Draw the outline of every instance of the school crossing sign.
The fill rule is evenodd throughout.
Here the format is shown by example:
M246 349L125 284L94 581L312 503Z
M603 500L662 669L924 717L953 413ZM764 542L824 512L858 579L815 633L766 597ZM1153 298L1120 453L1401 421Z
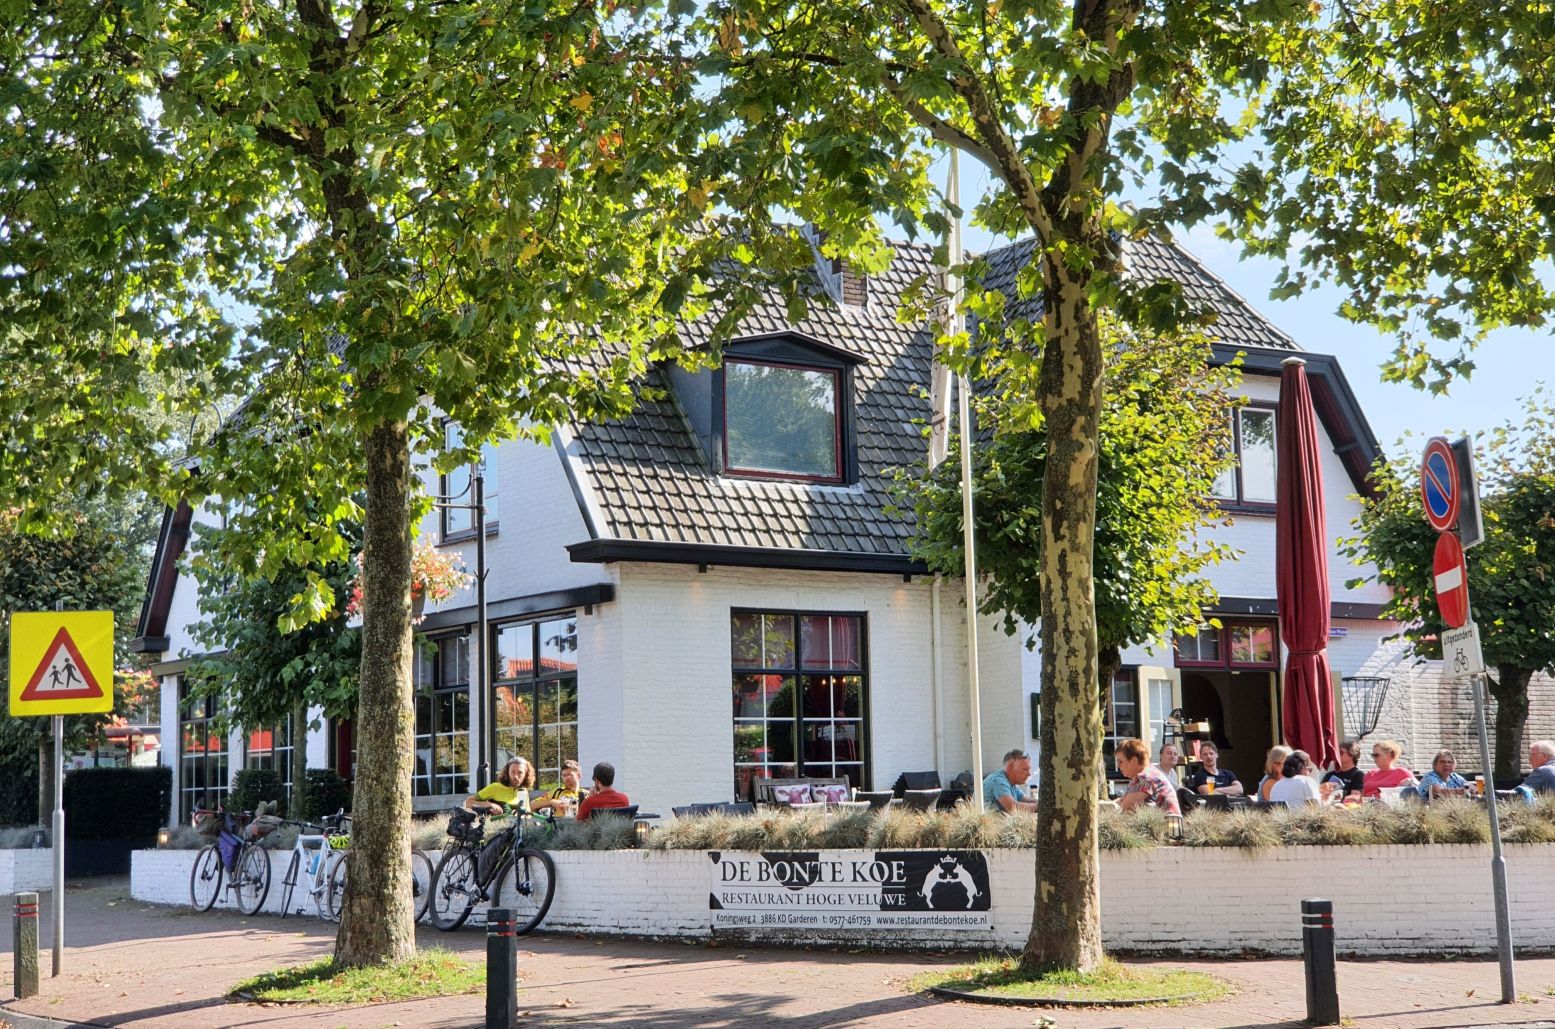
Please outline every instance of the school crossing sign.
M109 611L76 612L18 612L11 615L10 643L9 710L12 716L58 715L112 711L113 701L113 613Z

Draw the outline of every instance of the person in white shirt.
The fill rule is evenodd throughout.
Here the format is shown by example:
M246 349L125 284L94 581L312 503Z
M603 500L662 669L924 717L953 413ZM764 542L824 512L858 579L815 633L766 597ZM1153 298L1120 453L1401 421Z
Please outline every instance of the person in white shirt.
M1164 775L1174 790L1179 789L1181 785L1177 775L1176 768L1180 759L1180 753L1176 745L1172 743L1164 743L1160 750L1157 765L1158 770Z
M1312 762L1305 751L1295 750L1285 760L1281 768L1282 778L1270 788L1268 803L1283 803L1290 807L1298 807L1311 803L1321 803L1322 799L1318 785L1308 772Z

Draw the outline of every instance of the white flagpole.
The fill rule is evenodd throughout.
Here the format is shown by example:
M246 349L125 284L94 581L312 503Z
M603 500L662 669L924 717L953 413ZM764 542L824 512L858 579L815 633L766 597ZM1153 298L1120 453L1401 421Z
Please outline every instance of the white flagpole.
M977 643L976 563L974 538L970 402L969 378L963 372L956 383L960 445L966 623L967 667L969 686L973 785L974 799L979 808L983 807L983 753ZM945 280L950 302L949 330L952 336L960 335L965 329L959 273L949 269ZM948 232L947 265L952 269L964 260L959 213L953 211ZM951 147L946 199L960 208L958 151Z

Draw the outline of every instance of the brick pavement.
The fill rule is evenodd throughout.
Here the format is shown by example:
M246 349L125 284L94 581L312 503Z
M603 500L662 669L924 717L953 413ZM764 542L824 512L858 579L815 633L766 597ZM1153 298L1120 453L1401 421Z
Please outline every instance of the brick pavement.
M715 1029L744 1026L814 1029L833 1026L902 1027L974 1026L1067 1029L1245 1029L1299 1025L1304 1011L1302 967L1292 960L1194 961L1190 964L1223 976L1237 986L1237 995L1215 1004L1165 1009L1121 1009L1076 1013L949 1004L904 993L902 983L924 968L956 962L953 956L884 955L581 939L568 936L536 936L522 941L520 1006L524 1025ZM222 995L233 982L247 975L329 953L334 928L310 919L253 918L148 906L130 899L125 879L78 883L67 892L69 943L64 978L44 981L42 995L24 1002L11 1001L9 918L0 932L0 1003L13 1012L79 1024L178 1029L247 1025L267 1029L371 1029L390 1026L460 1029L482 1025L484 998L475 996L346 1009L307 1009L227 1003ZM1427 1029L1498 1025L1555 1028L1555 958L1520 961L1518 982L1526 1002L1506 1007L1493 1002L1499 991L1495 965L1487 961L1347 962L1340 966L1341 1007L1352 1025L1369 1029ZM485 939L478 930L446 935L427 930L420 941L480 958Z

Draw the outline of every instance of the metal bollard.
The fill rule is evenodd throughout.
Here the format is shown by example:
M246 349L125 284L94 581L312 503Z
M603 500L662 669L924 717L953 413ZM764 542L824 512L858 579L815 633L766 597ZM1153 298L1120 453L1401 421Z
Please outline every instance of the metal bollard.
M517 1024L516 982L517 978L517 948L515 912L508 908L493 908L487 912L487 968L486 1029L514 1029Z
M1307 1023L1315 1025L1336 1025L1340 1023L1340 1016L1336 976L1333 909L1332 901L1323 899L1310 899L1301 901L1303 945L1307 1011Z
M20 893L15 899L13 975L17 999L24 999L37 995L39 991L38 934L38 895L34 893Z

